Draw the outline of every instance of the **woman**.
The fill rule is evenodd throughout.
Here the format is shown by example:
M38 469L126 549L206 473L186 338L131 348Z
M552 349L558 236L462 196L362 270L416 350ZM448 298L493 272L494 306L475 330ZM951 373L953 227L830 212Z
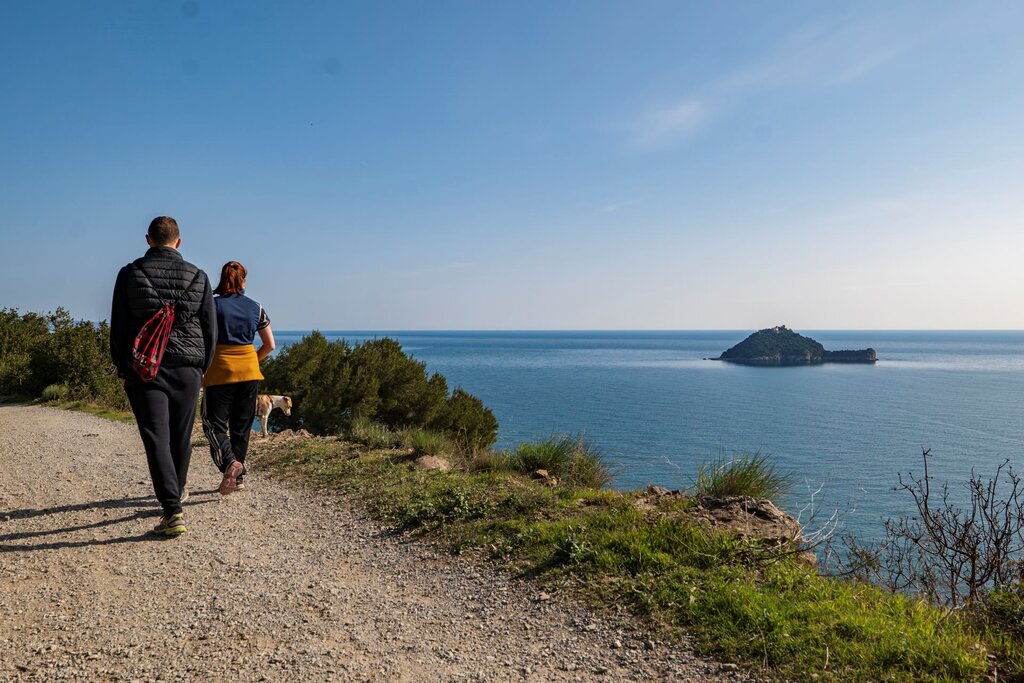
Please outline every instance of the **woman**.
M260 304L244 295L247 273L245 268L234 260L223 266L218 287L214 290L218 333L214 361L203 379L204 393L201 410L203 428L208 440L213 460L223 474L218 493L225 495L244 488L245 460L256 409L258 382L263 379L259 366L260 361L274 350L274 339L268 316ZM257 351L253 345L257 333L263 343Z

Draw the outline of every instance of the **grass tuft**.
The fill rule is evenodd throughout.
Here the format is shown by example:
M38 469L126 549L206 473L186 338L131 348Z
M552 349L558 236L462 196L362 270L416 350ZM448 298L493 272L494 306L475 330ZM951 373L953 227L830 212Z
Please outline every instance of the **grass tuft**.
M510 455L506 452L496 452L489 450L478 450L464 456L464 466L468 473L499 472L507 472L512 471L510 460Z
M45 387L42 392L40 398L44 402L52 402L65 401L69 399L71 392L70 388L65 384L52 384Z
M790 475L779 474L769 462L769 457L759 452L744 454L728 460L721 458L699 466L693 485L694 492L699 495L726 496L746 496L756 498L765 498L776 502L789 491L792 481Z
M526 474L541 469L560 479L562 483L572 487L591 488L599 489L611 482L611 475L608 467L601 454L582 437L561 436L530 444L520 444L508 458L509 469Z
M372 449L392 448L398 444L396 436L387 426L366 418L357 418L349 425L348 436L352 441L363 444Z
M420 428L408 428L398 432L397 437L399 441L404 447L413 449L416 453L433 456L452 453L456 450L448 437L442 432Z

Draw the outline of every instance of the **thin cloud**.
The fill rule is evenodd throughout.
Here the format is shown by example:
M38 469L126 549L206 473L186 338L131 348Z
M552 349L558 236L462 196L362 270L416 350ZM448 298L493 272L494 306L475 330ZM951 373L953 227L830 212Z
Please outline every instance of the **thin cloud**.
M647 112L637 124L635 128L633 141L634 145L642 149L658 148L674 142L697 131L709 119L709 108L706 102L692 97L675 103L671 106Z
M891 38L874 23L856 23L830 28L807 26L786 36L762 59L734 70L668 103L653 107L638 116L630 127L630 142L635 149L648 150L669 147L693 135L712 122L714 113L721 112L756 94L797 87L834 87L848 84L870 75L900 55L907 47L905 41Z
M882 48L872 53L864 55L862 59L855 63L845 70L836 75L830 84L839 85L849 83L859 79L871 73L896 57L905 50L901 45L887 48Z

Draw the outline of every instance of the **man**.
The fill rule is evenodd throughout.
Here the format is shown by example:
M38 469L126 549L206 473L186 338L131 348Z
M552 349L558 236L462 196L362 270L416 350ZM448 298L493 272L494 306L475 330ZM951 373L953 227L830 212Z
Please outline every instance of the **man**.
M156 496L163 510L162 518L153 531L159 535L176 536L186 531L182 503L192 446L191 436L202 375L212 362L217 334L216 314L209 280L203 271L183 259L178 249L181 243L179 228L173 217L161 216L151 222L145 239L150 247L145 255L120 270L114 288L110 326L111 355L130 402L147 455L148 465ZM133 341L143 326L166 302L175 302L175 319L157 375L151 382L144 382L131 366Z

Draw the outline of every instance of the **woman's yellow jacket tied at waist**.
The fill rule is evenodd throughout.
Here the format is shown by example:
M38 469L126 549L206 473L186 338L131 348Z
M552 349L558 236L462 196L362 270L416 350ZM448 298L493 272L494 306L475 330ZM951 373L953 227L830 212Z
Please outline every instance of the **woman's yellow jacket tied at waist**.
M217 344L213 363L203 378L203 387L240 382L265 379L260 370L256 351L254 345Z

